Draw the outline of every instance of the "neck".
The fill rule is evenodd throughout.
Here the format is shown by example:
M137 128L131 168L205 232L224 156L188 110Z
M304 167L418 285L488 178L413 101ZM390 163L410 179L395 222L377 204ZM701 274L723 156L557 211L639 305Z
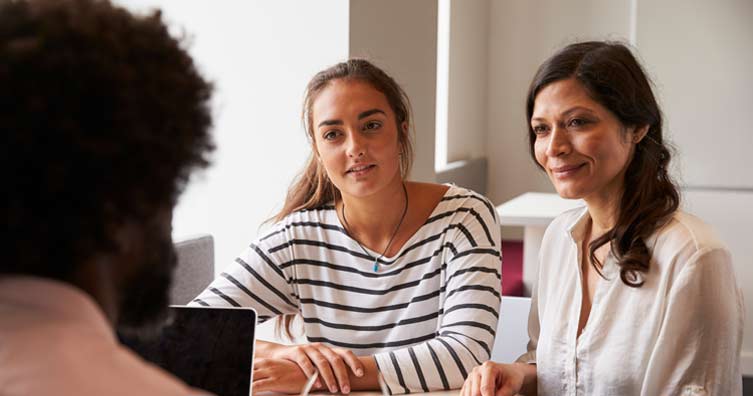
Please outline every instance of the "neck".
M592 239L597 238L613 228L616 224L619 213L620 201L622 195L620 191L616 193L606 194L595 194L584 199L588 208L589 214L591 218L591 230L590 234Z
M111 327L115 328L118 319L117 298L116 286L113 282L111 269L114 263L107 262L107 258L99 257L93 259L85 264L72 278L72 283L79 287L91 296L101 308L107 319Z
M395 228L402 218L406 203L406 195L402 179L398 176L395 181L378 193L367 197L356 197L344 195L337 211L342 217L344 205L345 219L341 218L343 224L347 223L348 231L351 235L371 248L380 246L395 233Z

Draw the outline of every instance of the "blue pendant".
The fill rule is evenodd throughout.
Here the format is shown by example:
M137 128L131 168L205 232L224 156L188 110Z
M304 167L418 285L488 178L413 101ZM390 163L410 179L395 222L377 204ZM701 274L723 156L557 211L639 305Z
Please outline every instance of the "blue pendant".
M373 268L374 272L378 272L378 265L377 261L374 262L374 266Z

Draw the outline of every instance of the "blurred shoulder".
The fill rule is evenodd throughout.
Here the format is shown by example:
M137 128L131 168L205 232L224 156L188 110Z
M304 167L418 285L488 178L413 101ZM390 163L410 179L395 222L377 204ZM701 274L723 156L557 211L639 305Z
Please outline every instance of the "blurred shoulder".
M292 239L300 238L305 239L321 239L323 231L329 231L342 232L342 228L339 223L333 203L329 203L316 208L304 209L293 212L273 224L260 233L260 236L257 241L258 244L277 244L284 243Z
M688 264L695 263L698 259L713 253L729 257L728 249L713 227L694 215L678 210L666 224L661 227L648 239L647 244L655 260L666 265L671 264L676 267L683 267Z
M490 217L496 221L497 217L496 210L492 202L488 198L481 194L469 189L451 184L438 184L420 183L428 189L442 192L439 204L444 205L452 209L464 208L471 209L482 215Z
M720 238L712 226L705 222L697 216L678 210L667 223L657 231L656 237L661 238L664 243L673 242L680 245L687 245L688 248L694 251L709 249L726 248L726 246Z

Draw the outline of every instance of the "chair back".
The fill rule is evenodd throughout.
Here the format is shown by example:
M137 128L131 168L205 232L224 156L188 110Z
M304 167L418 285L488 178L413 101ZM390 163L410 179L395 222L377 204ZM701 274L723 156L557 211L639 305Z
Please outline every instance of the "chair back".
M505 363L512 363L520 356L526 352L529 338L527 328L531 299L526 297L520 297L502 296L500 311L500 320L499 320L493 349L491 359L496 362Z
M214 277L214 247L213 236L206 234L201 234L176 241L174 244L176 250L178 262L177 266L173 275L173 280L170 297L170 303L174 305L186 305L201 292L207 287Z

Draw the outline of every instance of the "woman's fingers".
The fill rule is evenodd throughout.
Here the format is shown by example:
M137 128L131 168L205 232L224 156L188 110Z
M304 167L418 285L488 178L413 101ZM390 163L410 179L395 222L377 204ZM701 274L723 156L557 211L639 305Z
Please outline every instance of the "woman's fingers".
M520 389L522 382L522 374L511 365L499 364L489 361L473 369L464 383L459 396L500 396L515 395Z
M498 388L495 394L495 396L512 396L516 395L519 391L515 387L510 384L504 384L499 388Z
M522 386L523 382L523 374L518 371L510 371L505 373L506 375L499 380L498 389L495 396L512 396L518 394Z
M350 389L348 367L342 357L337 353L331 349L326 347L319 349L323 355L329 360L330 365L333 370L339 388L342 393L349 393Z
M350 393L349 370L359 377L363 376L365 371L364 365L352 351L345 349L334 349L318 343L299 345L283 348L276 356L296 363L307 377L315 374L319 377L314 386L316 390L325 386L332 393L340 392L345 393Z
M296 363L286 359L259 359L254 368L254 376L253 389L254 393L267 391L281 393L293 393L300 392L307 379Z
M296 346L288 347L291 348L279 357L281 357L295 362L301 369L307 377L309 377L316 373L316 368L306 354L304 346L298 345Z
M363 377L365 369L363 364L359 358L350 350L346 349L335 349L334 351L341 356L346 363L357 377Z
M268 364L268 359L261 358L257 360L254 364L253 371L253 376L254 380L259 379L266 378L269 376L267 368Z
M478 379L477 383L481 396L495 396L497 386L496 381L497 375L494 366L484 364L479 371Z
M260 392L272 391L274 388L275 380L271 379L258 379L254 378L253 385L253 394Z
M322 346L319 344L311 344L303 347L306 354L318 371L321 378L330 392L334 393L338 392L338 382L335 376L329 361L320 350Z
M464 382L460 389L458 393L458 396L466 396L466 391L465 393L466 387L467 382ZM470 376L466 378L466 379L470 378Z
M476 378L478 374L479 367L474 367L468 375L461 388L458 396L478 396L478 391L476 388Z

